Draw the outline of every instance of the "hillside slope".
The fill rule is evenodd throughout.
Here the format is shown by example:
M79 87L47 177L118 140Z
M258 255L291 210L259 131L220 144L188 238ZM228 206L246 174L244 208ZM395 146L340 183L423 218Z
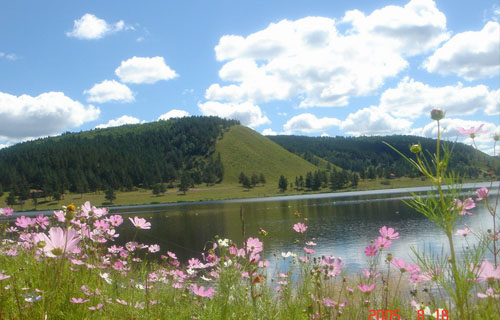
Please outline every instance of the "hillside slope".
M217 141L216 146L216 152L220 153L222 162L224 166L224 182L237 183L239 175L242 171L246 174L258 173L263 173L268 181L278 181L280 175L284 175L290 180L299 175L304 175L309 171L314 171L319 169L312 164L298 156L286 150L274 142L249 128L238 125L232 127L224 134L223 139Z

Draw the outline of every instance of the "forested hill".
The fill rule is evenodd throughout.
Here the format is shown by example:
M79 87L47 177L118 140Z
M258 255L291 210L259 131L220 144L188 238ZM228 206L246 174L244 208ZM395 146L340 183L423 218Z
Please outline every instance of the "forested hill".
M335 137L315 137L284 135L267 137L289 151L298 155L315 164L315 156L322 158L344 169L359 172L362 178L369 173L382 177L388 177L391 173L397 176L414 176L418 173L399 155L382 142L389 143L408 157L413 157L409 149L411 145L420 142L425 153L429 152L434 153L436 149L436 140L424 137L396 135L389 136ZM470 147L457 142L454 147L452 160L450 167L462 176L477 178L481 174L481 168L486 168L492 161L491 157Z
M22 143L0 150L0 189L11 190L20 195L32 189L39 189L48 194L69 190L77 193L99 190L110 187L117 189L131 189L135 186L149 187L157 182L167 182L177 180L182 173L189 172L193 178L202 180L205 175L212 183L223 179L223 170L220 158L214 153L216 142L230 126L237 125L237 121L220 119L216 117L188 117L135 125L127 125L113 128L99 129L78 133L69 133L56 137Z

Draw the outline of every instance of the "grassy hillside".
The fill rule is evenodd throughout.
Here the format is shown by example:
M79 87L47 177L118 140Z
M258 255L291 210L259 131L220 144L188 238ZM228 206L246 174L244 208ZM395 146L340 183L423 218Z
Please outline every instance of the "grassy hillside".
M304 175L309 171L314 171L319 169L315 166L297 155L291 153L269 139L249 128L237 125L232 127L224 134L223 139L217 141L216 146L216 152L220 152L222 161L224 166L224 182L229 183L238 183L239 174L243 171L247 174L258 173L263 173L268 181L277 182L280 175L285 175L292 182L295 176Z

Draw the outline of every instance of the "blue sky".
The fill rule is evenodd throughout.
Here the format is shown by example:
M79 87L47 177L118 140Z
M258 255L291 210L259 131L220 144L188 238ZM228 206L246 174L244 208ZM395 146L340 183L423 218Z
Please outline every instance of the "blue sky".
M312 136L410 134L434 137L436 128L427 115L434 106L444 109L448 115L443 123L449 137L457 136L457 127L470 128L484 124L483 130L489 132L478 137L478 147L492 155L492 134L500 132L500 24L500 7L497 1L296 1L80 1L3 1L0 6L0 147L39 137L128 123L137 123L188 115L215 115L235 119L263 134L299 134Z

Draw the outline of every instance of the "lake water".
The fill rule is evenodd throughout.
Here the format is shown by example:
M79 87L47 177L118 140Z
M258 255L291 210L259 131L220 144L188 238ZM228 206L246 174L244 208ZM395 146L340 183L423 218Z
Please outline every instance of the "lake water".
M232 239L240 247L243 240L239 209L243 210L247 237L258 237L264 240L264 258L270 260L272 265L278 263L282 252L291 251L303 255L303 245L295 242L302 237L291 228L298 221L295 212L301 212L301 218L308 218L307 239L314 238L317 245L313 256L330 255L342 257L349 270L359 270L365 266L364 248L379 235L378 230L383 226L394 227L400 234L400 239L394 241L389 251L396 257L411 260L410 246L440 251L443 245L447 248L447 239L433 224L420 214L407 207L402 200L409 199L408 195L397 190L392 193L371 192L343 195L335 194L327 195L323 194L272 199L229 201L161 206L144 206L112 209L113 213L131 214L143 217L152 223L152 230L140 230L136 240L149 244L154 242L160 245L164 254L167 250L175 252L182 262L194 256L199 258L204 248L216 236ZM463 228L465 223L476 229L481 228L485 230L492 227L491 215L480 201L476 208L472 209L473 216L465 216L459 228ZM135 232L130 223L127 220L119 230L121 241L130 240ZM456 243L462 246L475 242L470 236L466 238L455 236ZM268 236L263 238L259 234L259 227L268 231Z

